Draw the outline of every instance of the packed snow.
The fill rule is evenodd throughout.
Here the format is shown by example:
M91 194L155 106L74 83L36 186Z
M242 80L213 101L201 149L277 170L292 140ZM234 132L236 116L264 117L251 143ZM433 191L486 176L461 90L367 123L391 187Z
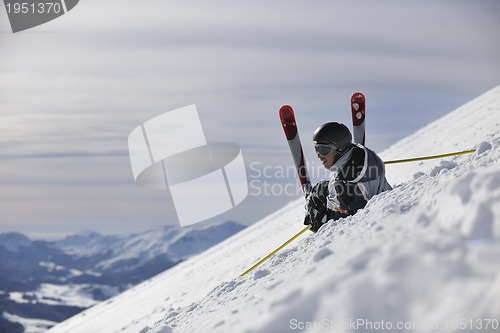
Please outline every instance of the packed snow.
M380 155L385 160L428 155L478 148L475 153L435 160L387 166L387 175L395 190L377 195L355 215L324 226L317 234L306 233L249 274L239 277L242 272L301 230L304 213L303 200L298 200L205 252L186 261L151 279L52 328L49 332L130 332L153 333L182 332L279 332L299 331L316 332L382 331L437 332L472 331L481 326L480 332L498 332L500 316L500 235L500 90L499 86L392 146Z

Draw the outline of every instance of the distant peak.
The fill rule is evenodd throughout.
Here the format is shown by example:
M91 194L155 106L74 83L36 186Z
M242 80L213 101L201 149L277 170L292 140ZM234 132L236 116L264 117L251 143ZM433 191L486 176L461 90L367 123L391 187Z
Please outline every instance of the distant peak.
M25 248L30 247L32 243L30 239L26 235L16 232L12 232L8 233L0 234L0 246L4 248L10 252L19 252L20 248L24 247Z
M99 238L103 235L95 231L89 230L84 230L79 232L78 232L74 235L77 236L87 238Z
M212 224L204 225L199 226L195 225L190 228L194 229L203 229L222 228L235 228L242 229L246 227L246 226L237 222L230 220L226 220L228 221L221 222L217 222Z

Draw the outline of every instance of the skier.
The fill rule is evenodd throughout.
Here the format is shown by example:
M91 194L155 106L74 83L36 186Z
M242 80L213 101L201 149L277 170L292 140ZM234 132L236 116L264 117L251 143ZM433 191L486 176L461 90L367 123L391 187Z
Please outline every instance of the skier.
M317 232L322 225L331 220L335 220L355 214L359 209L364 208L370 198L384 191L393 189L386 180L384 163L373 151L359 144L352 143L352 135L348 128L343 124L335 122L330 122L322 125L315 131L313 136L314 146L318 157L325 168L332 171L329 181L320 181L312 189L307 198L306 208L305 225L312 225L310 230Z

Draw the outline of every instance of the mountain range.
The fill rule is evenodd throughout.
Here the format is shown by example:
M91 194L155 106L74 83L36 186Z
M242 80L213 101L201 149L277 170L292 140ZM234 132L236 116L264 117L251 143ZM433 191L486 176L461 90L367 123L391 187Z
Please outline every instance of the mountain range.
M33 240L20 233L0 233L0 309L0 332L22 332L31 325L30 331L43 330L85 309L111 297L211 247L245 228L245 226L229 221L224 223L201 227L194 226L185 228L166 226L128 235L104 235L91 231L84 231L55 241ZM24 327L17 322L22 322Z

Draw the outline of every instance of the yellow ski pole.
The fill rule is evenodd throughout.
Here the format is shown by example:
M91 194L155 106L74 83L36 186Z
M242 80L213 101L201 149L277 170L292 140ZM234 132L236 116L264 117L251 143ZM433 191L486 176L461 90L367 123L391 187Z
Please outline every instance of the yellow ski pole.
M259 266L268 259L286 246L306 231L310 229L313 225L308 225L302 230L279 247L263 258L255 264L240 275L241 276L243 276L250 272Z
M405 159L386 161L383 163L387 164L394 164L399 163L410 162L426 160L441 158L461 155L468 154L472 153L476 151L476 149L471 149L473 150L469 150L463 151L444 154L436 155L421 157Z

